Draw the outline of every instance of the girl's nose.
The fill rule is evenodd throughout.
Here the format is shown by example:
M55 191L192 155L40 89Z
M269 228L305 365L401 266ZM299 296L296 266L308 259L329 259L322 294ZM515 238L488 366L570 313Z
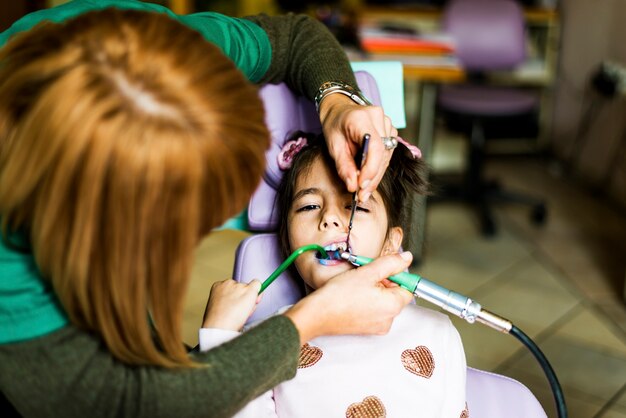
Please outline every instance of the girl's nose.
M339 223L336 221L331 221L330 223L325 221L324 220L323 226L324 228L328 228L331 224L332 225L335 227L339 227Z
M342 219L338 212L334 210L327 210L323 213L320 224L321 228L325 230L331 228L343 228L345 222Z

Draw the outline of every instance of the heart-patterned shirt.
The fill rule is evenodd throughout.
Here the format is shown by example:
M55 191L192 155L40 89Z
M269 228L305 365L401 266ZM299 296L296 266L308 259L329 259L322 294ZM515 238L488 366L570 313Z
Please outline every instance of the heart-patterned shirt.
M446 315L415 305L408 305L396 318L389 333L383 336L333 336L317 338L302 346L297 375L251 403L238 414L236 418L281 417L289 418L322 417L376 418L387 417L430 417L435 418L468 417L465 395L466 362L461 341L458 333Z

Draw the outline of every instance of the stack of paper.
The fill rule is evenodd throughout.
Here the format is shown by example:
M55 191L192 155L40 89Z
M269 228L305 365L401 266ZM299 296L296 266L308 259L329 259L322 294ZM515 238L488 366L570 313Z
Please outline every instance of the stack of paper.
M366 52L378 54L405 54L428 55L446 55L453 54L455 49L454 42L450 36L443 34L416 34L396 32L373 27L371 28L361 28L360 33L361 45Z
M441 33L433 33L419 34L408 31L394 31L376 26L366 26L361 28L359 33L363 50L368 54L367 59L375 61L381 60L388 61L399 61L408 66L429 69L457 70L461 68L461 64L455 56L455 43L449 35Z

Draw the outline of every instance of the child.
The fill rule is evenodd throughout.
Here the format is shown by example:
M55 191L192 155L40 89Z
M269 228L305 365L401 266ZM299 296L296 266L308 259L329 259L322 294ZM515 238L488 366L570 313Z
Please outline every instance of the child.
M460 337L446 315L410 304L395 320L389 333L383 336L334 336L317 338L302 346L298 372L295 378L280 385L273 390L273 399L268 395L259 398L244 409L239 416L320 417L375 417L390 416L451 417L468 416L465 401L465 381L466 365ZM297 141L288 143L281 162L287 169L278 192L280 245L284 256L304 245L314 243L325 246L346 243L352 199L335 172L332 160L321 139L298 132ZM421 176L423 166L416 148L407 144L395 150L388 168L378 188L366 203L358 204L348 245L352 253L373 258L400 251L406 210L410 190L425 193L426 185ZM303 280L307 292L313 292L333 277L355 267L345 261L319 260L313 252L302 254L295 262L296 273ZM201 331L201 348L205 349L228 339L228 331ZM207 333L207 340L203 341L203 333Z

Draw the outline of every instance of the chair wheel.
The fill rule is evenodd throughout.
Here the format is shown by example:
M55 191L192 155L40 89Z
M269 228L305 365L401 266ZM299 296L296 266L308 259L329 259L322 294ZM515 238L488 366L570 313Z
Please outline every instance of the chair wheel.
M547 211L545 205L546 204L539 204L535 206L534 206L531 212L531 217L530 215L531 220L535 225L539 225L540 226L545 224L547 216Z

